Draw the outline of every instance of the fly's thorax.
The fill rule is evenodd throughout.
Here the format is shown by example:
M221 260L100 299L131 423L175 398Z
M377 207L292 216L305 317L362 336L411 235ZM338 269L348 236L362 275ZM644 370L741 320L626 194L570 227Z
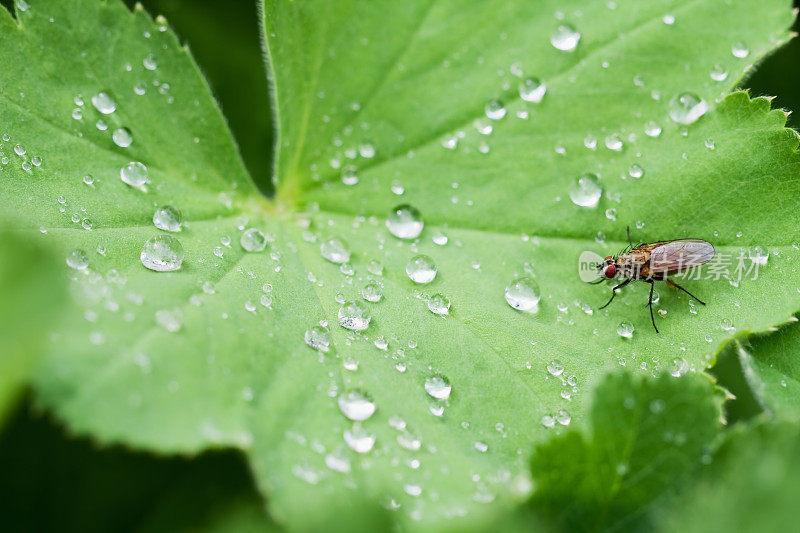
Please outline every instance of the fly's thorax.
M620 255L616 259L616 263L617 271L622 277L636 279L649 276L650 251L645 251L633 250Z

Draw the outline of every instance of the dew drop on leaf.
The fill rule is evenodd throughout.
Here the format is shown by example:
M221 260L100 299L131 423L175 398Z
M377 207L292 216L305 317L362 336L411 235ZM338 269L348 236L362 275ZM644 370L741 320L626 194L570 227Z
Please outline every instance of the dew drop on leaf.
M526 275L515 279L505 288L505 298L508 304L515 309L523 311L536 311L538 308L538 303L541 297L541 293L538 283Z
M580 41L581 35L577 30L569 24L561 24L550 34L550 41L553 47L562 51L571 51L575 49Z
M694 122L707 112L708 106L704 100L693 93L687 92L675 96L670 102L669 107L669 115L672 120L679 124L690 124Z
M592 173L588 173L583 175L570 186L569 193L570 198L575 205L583 207L593 207L597 205L602 195L602 189L600 185L598 176Z
M506 114L506 109L503 104L503 103L497 100L490 100L485 106L485 113L488 118L494 120L498 120L503 118Z
M418 255L411 259L406 266L406 272L409 278L414 282L420 284L425 284L429 283L435 279L437 272L437 267L432 259L426 255Z
M524 100L529 102L538 103L542 100L546 92L546 84L537 78L528 78L519 84L518 89L520 97Z
M742 59L747 57L750 52L748 48L743 42L737 42L732 45L731 49L731 53L732 53L734 57Z
M116 104L114 100L111 96L104 92L100 92L90 98L93 105L100 113L105 114L109 114L113 113L116 109Z
M728 70L723 67L723 66L719 64L715 64L712 68L710 72L710 76L712 80L719 82L726 80L728 76Z
M440 374L436 374L426 379L424 386L426 393L433 398L439 400L447 400L451 393L452 388L448 379L444 376Z
M321 242L320 247L320 251L323 258L335 264L341 264L346 262L350 259L351 253L349 246L344 240L338 237L329 237Z
M175 232L181 231L182 227L182 215L179 209L171 205L165 205L157 208L153 216L153 223L156 228L166 231Z
M767 264L769 257L769 252L765 250L760 246L754 246L748 250L748 256L750 260L754 263L759 265L763 265Z
M445 315L449 314L450 306L450 300L442 295L440 294L434 294L428 301L428 309L433 313L439 315Z
M248 252L259 252L265 250L267 243L267 239L263 232L256 228L249 228L244 231L240 239L240 243L243 249Z
M628 322L620 322L618 325L616 330L618 335L624 338L628 338L628 339L632 338L634 330L634 326Z
M358 302L351 301L343 303L338 312L338 320L340 325L347 329L355 331L363 331L369 326L371 319L371 315L365 306Z
M657 137L661 134L662 130L661 126L654 121L648 121L644 127L644 131L646 135L653 138Z
M112 139L114 143L118 146L123 148L127 147L131 145L133 140L130 131L126 128L117 128L112 134Z
M376 409L376 404L370 397L360 391L352 390L347 392L343 393L338 396L338 405L343 415L347 418L353 421L363 421L368 419L372 416Z
M383 295L382 293L383 287L379 282L375 281L369 281L361 290L361 294L364 300L371 302L377 302L381 300Z
M406 204L395 207L388 215L385 224L390 233L396 237L402 239L413 239L419 236L423 229L424 225L421 214L415 207Z
M182 265L184 254L183 248L180 242L176 238L169 235L158 235L146 241L143 247L140 255L140 259L143 265L150 270L159 271L173 271L179 269Z
M88 256L85 251L79 249L75 249L66 255L66 264L71 268L77 270L85 270L88 266L89 260Z
M327 353L330 348L330 336L327 328L320 326L313 326L305 331L304 338L306 344L312 348L321 352Z
M637 179L642 177L644 173L643 169L640 165L636 164L632 164L629 168L628 173L630 177L635 178Z
M120 173L122 181L133 187L140 187L144 185L148 182L148 172L146 166L140 162L131 162L121 168Z
M358 453L367 453L372 450L376 440L375 436L366 430L360 423L356 422L351 428L346 429L343 433L343 439L349 448Z

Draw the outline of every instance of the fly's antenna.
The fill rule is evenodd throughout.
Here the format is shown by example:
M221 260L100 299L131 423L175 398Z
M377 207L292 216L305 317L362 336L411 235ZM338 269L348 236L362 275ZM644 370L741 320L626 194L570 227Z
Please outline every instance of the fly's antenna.
M633 248L630 231L630 225L626 226L627 233L627 237L629 242L630 249L632 249Z

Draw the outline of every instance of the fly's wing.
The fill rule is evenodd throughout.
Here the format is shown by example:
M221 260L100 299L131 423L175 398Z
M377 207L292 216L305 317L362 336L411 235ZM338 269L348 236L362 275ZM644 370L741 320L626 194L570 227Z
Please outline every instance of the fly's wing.
M714 256L715 252L714 248L709 242L699 239L681 239L665 242L651 251L650 271L653 273L668 274L674 273L709 262Z

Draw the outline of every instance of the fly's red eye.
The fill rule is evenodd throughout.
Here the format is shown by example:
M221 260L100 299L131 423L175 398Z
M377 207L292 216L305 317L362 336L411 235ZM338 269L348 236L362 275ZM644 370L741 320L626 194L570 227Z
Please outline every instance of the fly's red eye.
M609 279L614 277L616 272L616 268L614 264L613 263L606 266L603 271L604 276Z

